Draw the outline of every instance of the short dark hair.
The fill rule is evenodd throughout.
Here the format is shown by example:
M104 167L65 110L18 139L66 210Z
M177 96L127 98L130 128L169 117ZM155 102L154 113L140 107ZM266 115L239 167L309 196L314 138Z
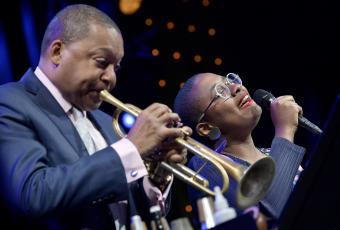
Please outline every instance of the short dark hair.
M199 106L199 102L200 98L199 95L194 95L195 93L193 89L194 84L198 78L200 78L202 74L196 74L189 78L184 84L177 94L174 103L174 112L178 113L181 119L183 124L188 126L194 130L195 130L197 123L199 117L202 111L201 112Z
M216 142L207 138L199 135L196 131L196 126L198 123L199 118L203 112L200 106L203 95L198 94L198 92L195 92L195 87L194 89L195 84L198 80L206 75L206 73L200 73L195 75L194 75L187 80L183 86L179 91L176 96L174 103L173 109L180 117L183 124L190 127L193 131L192 136L194 139L207 146L213 148Z
M41 46L41 56L44 56L48 48L53 40L58 39L62 40L66 45L67 43L81 39L87 36L89 30L89 26L93 23L96 23L104 26L111 27L121 33L118 27L114 21L107 15L95 7L83 4L76 4L67 6L55 15L48 25L43 38Z

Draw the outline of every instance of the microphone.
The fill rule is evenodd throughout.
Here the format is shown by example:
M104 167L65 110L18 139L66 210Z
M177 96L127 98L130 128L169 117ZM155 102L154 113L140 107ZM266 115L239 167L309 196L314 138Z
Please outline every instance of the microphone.
M268 109L270 108L270 104L275 100L275 97L270 93L262 89L257 89L259 90L256 90L253 96L254 101L263 108ZM314 124L304 117L303 116L299 116L298 119L298 125L316 134L322 134L323 132L319 127Z

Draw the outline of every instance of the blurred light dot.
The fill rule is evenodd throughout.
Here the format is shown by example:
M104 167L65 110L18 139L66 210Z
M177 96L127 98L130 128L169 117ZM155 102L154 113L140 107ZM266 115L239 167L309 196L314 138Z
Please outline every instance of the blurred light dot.
M184 82L181 82L179 86L181 89L184 85Z
M160 87L165 87L166 85L166 81L162 79L161 80L160 79L158 83Z
M197 54L197 55L194 56L194 61L198 63L202 61L202 56Z
M188 29L188 31L192 33L193 32L195 32L196 28L194 25L189 25L187 29Z
M120 0L119 3L119 8L122 13L126 15L131 15L138 11L141 6L142 0Z
M202 5L206 7L210 5L210 0L202 0Z
M210 28L208 31L208 33L210 36L214 36L216 34L216 30L214 28Z
M136 120L134 116L128 113L123 113L122 118L122 122L124 127L129 128L131 128L135 122L135 120Z
M175 51L172 56L173 56L174 59L177 60L181 58L181 53L177 51Z
M185 207L185 211L188 212L192 212L192 206L190 205L186 205Z
M151 18L147 18L145 21L145 23L147 26L151 26L153 24L153 20Z
M174 29L175 25L173 22L168 22L166 25L167 29L172 30L170 29Z
M152 55L155 56L159 56L159 50L157 49L152 49Z
M222 63L222 59L220 58L215 58L214 63L217 65L221 65Z

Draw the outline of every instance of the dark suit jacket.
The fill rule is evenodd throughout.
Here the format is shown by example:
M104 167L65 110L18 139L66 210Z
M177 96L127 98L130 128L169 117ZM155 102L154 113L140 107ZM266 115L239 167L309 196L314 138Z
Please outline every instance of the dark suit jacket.
M129 188L136 194L135 190L141 188L141 183L136 182L128 185L122 163L118 155L112 148L108 147L89 156L85 147L73 124L54 98L38 79L30 69L20 81L0 86L0 166L1 194L6 207L10 209L15 218L23 217L27 222L21 225L29 228L30 224L35 228L72 229L88 228L93 229L105 229L112 228L112 219L107 208L107 203L129 199ZM112 128L112 118L101 111L97 110L89 113L89 117L104 137L109 145L117 140ZM145 196L140 195L144 200L146 204Z

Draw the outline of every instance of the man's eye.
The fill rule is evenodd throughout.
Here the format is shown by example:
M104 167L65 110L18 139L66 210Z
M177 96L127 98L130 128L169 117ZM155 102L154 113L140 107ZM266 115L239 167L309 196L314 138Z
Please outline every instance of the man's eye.
M96 59L96 63L101 67L107 67L108 63L109 62L105 59Z

